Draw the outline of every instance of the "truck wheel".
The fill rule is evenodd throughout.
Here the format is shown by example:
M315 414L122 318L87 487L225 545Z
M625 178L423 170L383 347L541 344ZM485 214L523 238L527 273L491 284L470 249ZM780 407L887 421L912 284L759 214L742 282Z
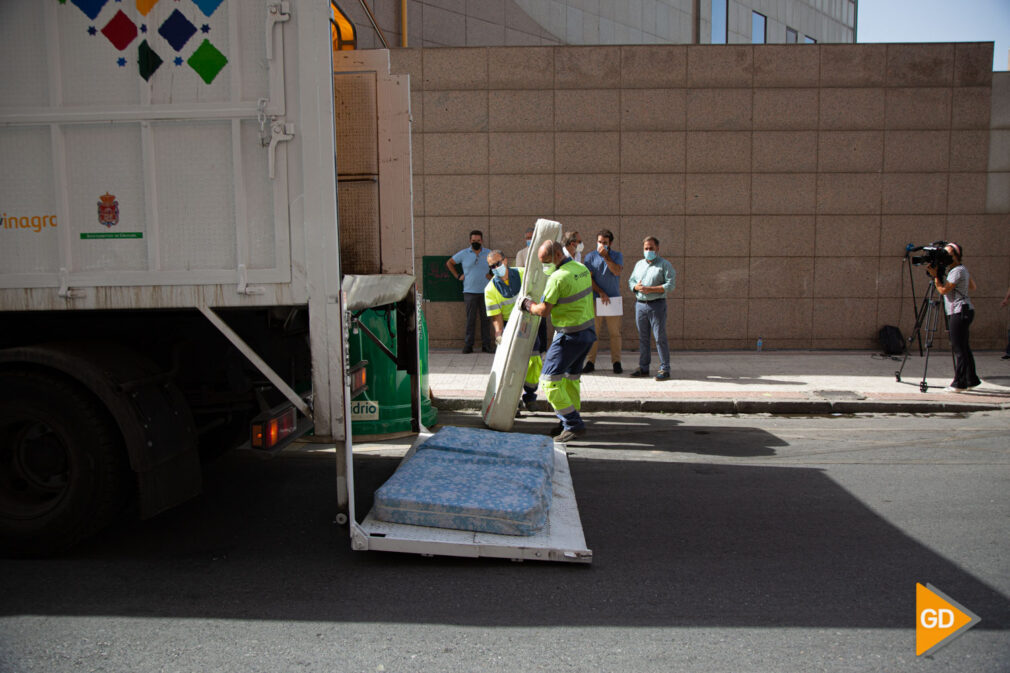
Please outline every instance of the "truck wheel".
M6 554L21 556L46 555L66 549L106 526L122 508L129 490L130 472L122 439L111 418L99 402L69 380L49 374L23 371L0 372L0 544Z

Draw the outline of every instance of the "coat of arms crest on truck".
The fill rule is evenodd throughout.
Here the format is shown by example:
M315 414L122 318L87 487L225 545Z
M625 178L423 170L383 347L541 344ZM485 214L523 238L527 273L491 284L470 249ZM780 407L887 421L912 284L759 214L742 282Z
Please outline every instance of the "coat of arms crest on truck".
M99 223L109 228L119 223L119 204L115 196L106 192L104 195L100 196L97 204L98 210L98 217Z

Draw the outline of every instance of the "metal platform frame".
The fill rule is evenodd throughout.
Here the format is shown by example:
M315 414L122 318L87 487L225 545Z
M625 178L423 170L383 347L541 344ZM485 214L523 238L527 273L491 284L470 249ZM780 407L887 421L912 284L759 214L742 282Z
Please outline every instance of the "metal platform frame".
M352 321L351 309L357 305L345 289L340 299L344 322L343 354L344 370L344 414L346 428L343 453L338 450L338 503L342 512L346 508L346 520L338 514L338 522L349 524L352 547L356 552L368 550L475 558L480 557L508 559L517 561L530 560L556 561L589 564L592 560L592 552L586 545L564 445L554 443L554 474L552 480L552 500L547 522L541 531L531 536L515 536L400 524L379 521L370 512L359 523L355 507L353 453L350 404L351 400L350 377L345 374L349 366L349 331ZM421 412L420 365L412 375L412 421L420 433L403 459L407 460L432 433L421 423ZM419 293L415 293L415 305L419 306L422 300ZM389 296L380 301L390 301Z
M564 445L554 444L554 474L552 480L553 497L546 525L533 536L513 536L392 523L377 520L371 511L360 524L351 523L352 548L359 551L370 550L465 557L484 557L509 559L514 561L535 560L584 563L592 563L592 552L586 546ZM431 434L422 432L403 460L407 460Z

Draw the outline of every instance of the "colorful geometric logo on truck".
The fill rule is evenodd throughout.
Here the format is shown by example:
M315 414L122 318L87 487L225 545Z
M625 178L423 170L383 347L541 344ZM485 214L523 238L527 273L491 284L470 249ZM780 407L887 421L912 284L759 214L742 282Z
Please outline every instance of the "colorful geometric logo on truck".
M200 43L193 39L198 33L209 35L213 27L199 18L201 14L209 20L225 0L125 0L70 0L90 21L102 23L101 27L92 23L86 29L89 35L97 37L99 33L104 36L115 50L122 53L115 57L117 67L127 67L133 60L140 76L147 81L166 63L166 57L176 67L186 64L207 84L211 84L229 61L207 36ZM160 2L166 5L171 2L177 3L171 14L156 26L150 26L143 21ZM141 35L148 35L153 31L165 43L157 47L143 37L136 46L135 58L130 58L127 51ZM107 21L102 17L103 11L111 11L116 5L120 6ZM135 6L136 13L133 18L129 15L131 3ZM156 50L167 48L163 56ZM67 0L57 0L61 4L67 4Z

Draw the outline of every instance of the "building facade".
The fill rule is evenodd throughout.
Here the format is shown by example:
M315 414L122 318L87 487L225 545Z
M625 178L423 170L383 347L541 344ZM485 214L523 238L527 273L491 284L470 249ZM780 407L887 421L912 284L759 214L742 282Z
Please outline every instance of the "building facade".
M927 281L923 268L907 266L905 247L952 239L965 246L967 266L978 280L973 345L980 349L1005 347L1006 311L998 307L1010 281L1010 167L1007 163L1007 78L991 73L992 43L888 45L666 45L392 50L392 72L410 74L413 139L414 253L418 270L425 256L450 255L465 244L468 230L482 229L487 245L512 254L523 246L523 231L540 216L559 221L591 242L604 227L616 233L615 247L632 260L640 256L643 236L655 235L677 271L677 287L670 299L668 331L672 349L751 349L759 336L769 348L875 348L881 325L898 325L907 336ZM458 303L426 303L432 347L456 347L461 339ZM629 312L622 334L632 344L637 331Z
M856 43L857 0L338 0L338 5L357 29L358 48L497 46L663 44Z

